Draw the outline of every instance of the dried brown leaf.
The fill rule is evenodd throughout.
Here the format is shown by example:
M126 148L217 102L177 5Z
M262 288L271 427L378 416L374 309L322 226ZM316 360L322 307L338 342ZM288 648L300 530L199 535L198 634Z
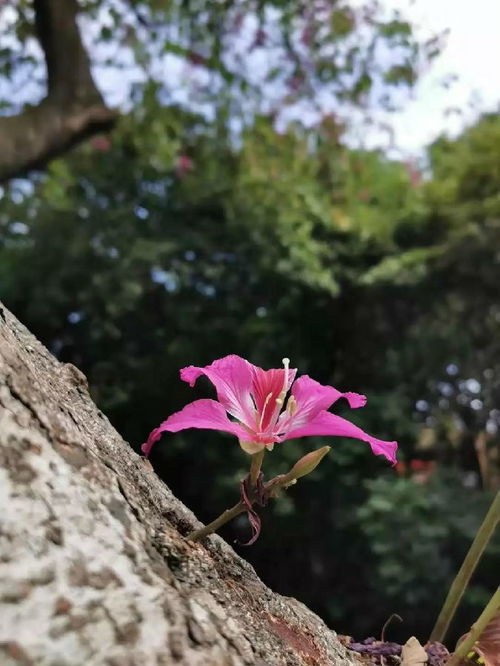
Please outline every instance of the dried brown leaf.
M401 666L423 666L427 664L428 658L427 653L415 637L411 637L402 648L401 659Z

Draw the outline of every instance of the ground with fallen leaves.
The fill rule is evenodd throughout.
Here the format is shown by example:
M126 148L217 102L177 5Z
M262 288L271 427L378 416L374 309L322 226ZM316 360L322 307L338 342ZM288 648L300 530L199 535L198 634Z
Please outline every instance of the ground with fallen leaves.
M446 647L440 643L429 643L423 647L416 638L412 637L403 645L397 643L385 641L379 641L372 637L368 638L361 642L356 642L347 636L339 636L342 643L349 649L357 653L367 665L386 666L445 666L449 653Z

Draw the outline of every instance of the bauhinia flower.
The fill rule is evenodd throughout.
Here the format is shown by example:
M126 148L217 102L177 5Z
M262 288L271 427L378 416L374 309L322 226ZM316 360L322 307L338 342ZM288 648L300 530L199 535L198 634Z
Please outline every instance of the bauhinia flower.
M146 443L142 445L142 451L147 456L164 431L175 432L190 428L225 431L237 437L243 450L252 455L266 449L271 450L276 443L306 436L338 436L362 440L369 444L374 454L385 456L391 463L396 464L397 443L384 441L371 436L349 421L328 411L331 406L341 398L346 398L351 408L363 407L366 403L366 396L350 392L342 393L333 387L323 385L306 375L295 379L297 370L289 368L289 359L283 359L284 368L264 370L236 355L228 355L203 368L192 366L181 369L180 378L193 386L200 375L205 375L215 387L218 400L206 399L196 400L171 416L151 432Z

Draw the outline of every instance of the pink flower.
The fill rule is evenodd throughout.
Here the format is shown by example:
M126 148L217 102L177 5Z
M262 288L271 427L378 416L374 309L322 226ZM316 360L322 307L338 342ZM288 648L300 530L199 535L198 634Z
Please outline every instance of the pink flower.
M414 187L418 186L421 183L422 179L421 173L419 171L412 162L406 162L405 167L410 180L410 184Z
M346 398L351 408L363 407L366 403L365 396L352 392L343 393L332 387L322 385L305 374L295 381L296 369L289 369L289 359L283 359L284 368L264 370L235 355L228 355L203 368L191 366L181 369L180 378L193 386L200 376L204 375L214 384L218 400L202 399L190 403L180 411L173 414L150 434L146 443L142 445L143 453L148 456L154 443L159 440L163 431L176 432L190 428L198 428L225 431L238 437L241 447L248 453L253 454L266 448L272 450L275 443L305 436L333 435L363 440L369 444L374 454L383 455L395 465L397 443L380 440L369 435L347 420L327 411L340 397Z
M104 152L108 152L110 149L112 144L110 138L106 136L96 136L91 139L91 144L97 151Z
M251 51L258 47L260 47L264 45L266 41L268 36L266 32L262 29L258 29L255 34L254 40L249 50Z
M176 174L180 177L184 176L187 172L193 169L193 162L190 157L184 154L180 154L177 160L176 169Z
M188 58L191 64L196 65L204 65L206 62L206 58L200 54L193 51L188 52Z

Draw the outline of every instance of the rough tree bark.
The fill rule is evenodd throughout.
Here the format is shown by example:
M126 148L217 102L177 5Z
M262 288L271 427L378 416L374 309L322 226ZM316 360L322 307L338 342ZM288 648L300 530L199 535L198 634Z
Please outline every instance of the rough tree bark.
M268 666L281 665L354 666L357 662L347 654L334 633L300 602L274 594L258 578L253 569L218 536L211 536L198 544L188 542L182 535L200 525L192 513L171 493L149 465L124 442L89 398L85 376L72 365L60 363L0 304L0 663L4 666L102 666L189 666Z
M47 72L47 95L38 106L30 107L18 115L0 118L0 182L4 182L13 177L19 176L32 169L43 167L48 161L94 133L111 129L116 120L116 112L107 108L92 78L88 56L83 45L76 20L78 9L77 0L34 0L36 33L44 53Z

